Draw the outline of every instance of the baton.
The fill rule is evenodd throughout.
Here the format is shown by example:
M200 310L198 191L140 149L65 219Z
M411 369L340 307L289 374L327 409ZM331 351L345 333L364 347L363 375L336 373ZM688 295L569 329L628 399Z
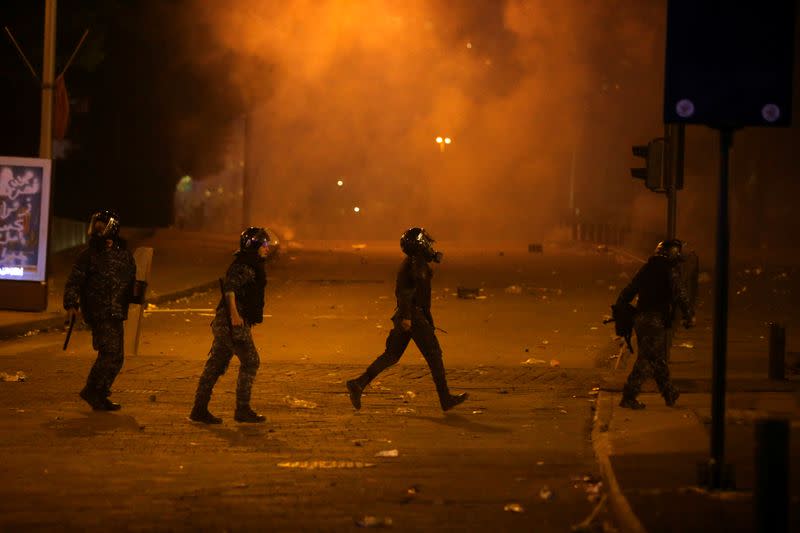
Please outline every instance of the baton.
M70 319L68 328L65 340L62 348L65 352L68 346L73 329L75 324L76 314L72 314Z

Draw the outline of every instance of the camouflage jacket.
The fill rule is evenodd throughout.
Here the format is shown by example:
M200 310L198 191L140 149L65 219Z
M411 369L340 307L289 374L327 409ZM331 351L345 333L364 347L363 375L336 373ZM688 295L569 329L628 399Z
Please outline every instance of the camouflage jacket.
M86 322L90 324L98 321L112 319L125 321L135 281L136 267L132 254L126 249L124 242L117 240L110 248L104 249L89 247L81 252L72 269L65 286L63 304L65 309L80 308Z
M233 292L235 296L237 311L244 321L250 325L261 323L263 319L263 310L265 302L265 289L267 283L264 260L248 254L239 253L234 261L227 270L223 283L223 293ZM216 316L228 320L227 303L223 297L217 307Z

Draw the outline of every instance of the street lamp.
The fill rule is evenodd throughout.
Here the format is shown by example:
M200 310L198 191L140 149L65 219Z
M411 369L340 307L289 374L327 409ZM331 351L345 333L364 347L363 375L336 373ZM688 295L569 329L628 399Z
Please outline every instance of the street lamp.
M444 152L445 146L451 144L452 142L451 138L447 137L436 136L435 141L439 146L441 152Z

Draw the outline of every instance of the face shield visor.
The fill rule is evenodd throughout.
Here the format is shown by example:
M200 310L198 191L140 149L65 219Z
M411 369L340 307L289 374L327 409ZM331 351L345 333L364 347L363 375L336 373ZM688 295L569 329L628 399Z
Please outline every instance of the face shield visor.
M430 262L440 263L443 257L443 253L435 250L433 244L436 241L423 229L418 235L416 239L418 248L422 253L426 260Z
M94 237L111 238L117 235L120 227L119 220L112 215L108 215L101 213L95 213L90 220L89 227L87 233L88 237Z

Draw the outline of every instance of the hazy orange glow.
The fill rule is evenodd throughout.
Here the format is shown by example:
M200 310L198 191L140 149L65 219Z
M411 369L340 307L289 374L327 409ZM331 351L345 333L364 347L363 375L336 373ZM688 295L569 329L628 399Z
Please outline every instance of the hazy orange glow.
M573 155L587 130L585 98L601 85L591 68L592 22L599 10L576 0L557 2L516 0L460 3L419 0L365 0L351 3L337 0L289 0L282 2L234 0L224 3L196 2L196 16L223 53L234 57L228 74L252 103L252 168L257 197L269 193L272 202L258 223L289 227L299 236L360 230L371 236L394 235L407 226L422 225L433 228L439 238L455 238L490 229L512 238L536 239L560 217L567 204L566 183ZM647 61L656 37L648 26L621 21L620 61ZM348 175L347 199L330 193L329 175ZM356 200L361 203L364 227L357 227L341 213ZM430 143L431 132L448 132L435 138L438 148ZM590 169L599 168L601 163L585 159ZM254 57L267 67L253 70ZM620 172L619 180L627 187L626 174Z

